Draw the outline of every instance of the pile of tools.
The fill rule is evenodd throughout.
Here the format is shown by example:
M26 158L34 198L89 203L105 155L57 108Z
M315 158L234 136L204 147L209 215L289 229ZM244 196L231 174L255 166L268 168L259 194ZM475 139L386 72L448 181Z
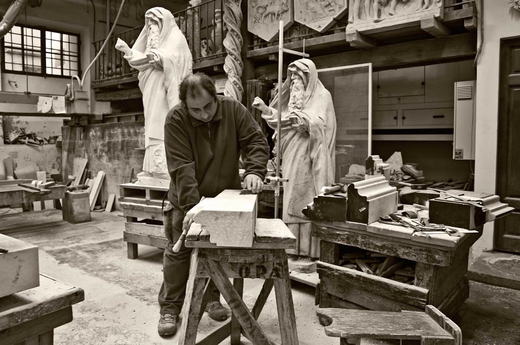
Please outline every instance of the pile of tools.
M353 247L347 247L349 251L340 255L339 265L350 269L354 269L365 273L390 279L401 282L406 284L413 285L415 277L415 262L399 258L394 256L390 256Z

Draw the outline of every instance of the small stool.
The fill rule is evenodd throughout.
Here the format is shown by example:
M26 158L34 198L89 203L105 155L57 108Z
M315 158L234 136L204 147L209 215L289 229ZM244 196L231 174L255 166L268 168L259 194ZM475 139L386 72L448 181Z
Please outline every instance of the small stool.
M203 230L199 233L189 231L186 238L186 246L193 248L185 300L182 310L179 345L191 345L196 343L197 329L206 305L209 294L205 288L210 277L213 281L231 309L232 318L196 344L216 344L231 336L231 345L239 345L242 332L253 344L274 344L258 324L257 320L274 285L279 320L282 345L298 345L298 340L287 258L285 249L295 247L296 239L283 222L278 219L258 219L256 223L255 240L251 248L223 248L209 242L209 234ZM242 301L244 278L266 279L251 312ZM228 279L233 277L233 285Z
M345 344L347 340L358 340L360 345L387 345L394 344L397 339L412 341L419 341L421 345L462 345L462 332L458 326L433 306L427 304L425 312L408 311L394 312L332 308L318 308L317 315L328 323L324 331L328 336L341 338L340 344Z

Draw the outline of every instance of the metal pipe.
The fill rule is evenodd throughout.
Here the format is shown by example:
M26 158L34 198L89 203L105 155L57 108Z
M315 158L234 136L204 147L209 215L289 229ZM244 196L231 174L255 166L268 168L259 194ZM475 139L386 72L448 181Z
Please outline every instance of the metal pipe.
M280 146L281 130L281 119L282 105L281 107L283 68L283 36L284 22L281 20L279 23L279 38L278 71L278 102L277 106L278 110L277 119L277 129L276 152L276 171L275 169L276 176L275 203L274 218L278 218L280 189L279 190L280 184L280 160L281 150Z
M28 0L14 0L9 7L6 12L4 16L0 22L0 38L4 37L5 34L8 33L16 22L19 16L21 11L27 4Z

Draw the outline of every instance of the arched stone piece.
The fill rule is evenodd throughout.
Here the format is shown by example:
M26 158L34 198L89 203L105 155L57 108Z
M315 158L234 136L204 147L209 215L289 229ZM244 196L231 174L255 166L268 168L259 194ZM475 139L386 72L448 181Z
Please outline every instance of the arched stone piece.
M272 5L270 0L250 0L248 3L248 31L269 42L274 40L278 36L279 21L283 19L284 25L284 30L288 29L294 22L294 8L293 1L289 0L277 0Z
M348 0L294 0L294 20L312 29L322 33L329 29L336 22L334 19L338 19L346 14L348 7Z

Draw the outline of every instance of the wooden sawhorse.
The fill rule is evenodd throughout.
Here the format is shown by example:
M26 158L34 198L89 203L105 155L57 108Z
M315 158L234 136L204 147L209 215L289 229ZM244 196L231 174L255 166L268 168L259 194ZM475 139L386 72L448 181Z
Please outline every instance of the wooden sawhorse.
M240 345L240 337L242 333L254 344L274 344L258 324L257 320L274 285L281 336L282 345L298 345L298 340L287 258L285 249L295 247L296 239L280 219L259 219L256 223L255 239L252 248L223 248L209 242L209 235L203 230L200 234L190 230L186 238L186 246L193 248L189 277L181 316L182 320L179 345L195 345L198 325L207 303L208 291L204 292L209 278L213 280L231 309L232 318L196 344L216 344L230 336L231 345ZM242 301L244 278L253 278L266 279L251 312ZM233 277L233 284L228 280Z

